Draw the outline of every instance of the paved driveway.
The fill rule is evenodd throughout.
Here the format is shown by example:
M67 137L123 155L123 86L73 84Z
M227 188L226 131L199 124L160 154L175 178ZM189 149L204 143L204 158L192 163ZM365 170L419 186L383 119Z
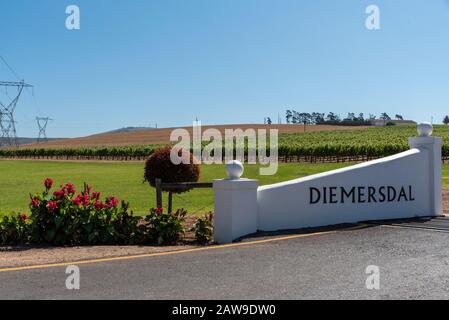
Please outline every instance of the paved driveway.
M53 267L30 270L0 272L0 298L5 299L296 299L429 299L449 298L449 234L446 227L439 227L440 222L430 222L431 225L373 226L363 229L335 232L249 245L126 260L105 262L80 265L81 278L79 290L67 290L65 284L66 278L65 267ZM368 265L378 266L380 271L380 290L368 290L365 283L368 276L365 272Z

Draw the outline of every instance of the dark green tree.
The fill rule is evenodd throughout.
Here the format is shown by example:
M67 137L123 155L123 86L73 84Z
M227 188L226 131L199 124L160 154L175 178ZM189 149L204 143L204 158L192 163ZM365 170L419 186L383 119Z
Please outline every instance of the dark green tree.
M330 122L340 122L340 117L336 114L332 112L329 112L327 116L326 115L326 120Z
M292 123L297 124L295 123L300 123L299 118L299 113L297 111L293 110L292 111Z
M449 124L449 116L447 115L446 115L443 120L443 122L446 126L447 125Z
M286 113L286 123L289 124L290 124L292 120L293 114L291 110L287 110Z
M321 124L325 122L325 114L323 113L313 112L311 115L311 122L314 124Z

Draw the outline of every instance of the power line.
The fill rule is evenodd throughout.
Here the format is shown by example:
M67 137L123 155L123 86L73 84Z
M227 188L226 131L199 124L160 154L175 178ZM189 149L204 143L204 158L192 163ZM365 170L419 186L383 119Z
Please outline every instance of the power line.
M18 74L15 71L8 63L3 57L4 56L0 55L0 59L13 75L16 77L19 82L22 81ZM31 89L31 94L33 98L34 103L38 113L39 115L40 111L40 110L36 99L34 90L34 86L30 86L32 87L26 87L27 91ZM7 88L6 91L7 93Z
M3 56L0 55L0 58L7 67L11 72L17 79L18 81L22 80L20 78L10 65L9 65L3 57Z

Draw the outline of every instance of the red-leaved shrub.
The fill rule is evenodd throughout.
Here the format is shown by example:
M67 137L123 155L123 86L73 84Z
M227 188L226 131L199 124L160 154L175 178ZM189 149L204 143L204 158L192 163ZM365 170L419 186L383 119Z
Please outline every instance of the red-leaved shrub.
M168 146L156 150L145 163L144 178L151 186L155 187L155 180L158 179L165 183L180 182L197 182L200 174L200 168L198 164L194 164L194 158L192 154L188 152L188 156L190 160L189 164L174 164L171 160L170 155L173 147ZM177 190L170 190L176 193L188 191L188 189L184 188ZM179 150L179 157L182 153L182 150Z

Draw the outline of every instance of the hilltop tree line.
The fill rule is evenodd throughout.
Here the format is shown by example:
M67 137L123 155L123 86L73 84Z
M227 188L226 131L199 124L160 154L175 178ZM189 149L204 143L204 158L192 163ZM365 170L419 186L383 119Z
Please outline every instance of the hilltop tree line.
M342 119L337 113L330 112L326 115L325 113L314 112L310 113L302 112L298 112L294 110L287 110L285 118L287 124L319 125L352 125L356 126L361 125L371 125L372 120L376 119L375 115L371 114L366 118L363 112L358 114L354 113L348 113L346 117ZM393 119L386 113L382 113L379 118L387 122ZM396 113L395 119L399 120L403 120L402 116Z
M348 113L346 118L341 119L340 116L330 111L326 116L325 113L320 113L316 112L308 113L303 112L301 113L294 110L287 110L285 118L287 124L319 125L325 124L330 125L371 125L372 120L376 119L376 115L370 114L366 119L363 112L357 115L354 113ZM380 115L379 119L386 121L387 126L389 123L387 122L393 119L385 112ZM443 120L444 125L449 125L449 115L446 115ZM403 116L399 114L394 115L394 119L399 120L404 120ZM265 119L265 123L272 124L272 121L270 117Z

